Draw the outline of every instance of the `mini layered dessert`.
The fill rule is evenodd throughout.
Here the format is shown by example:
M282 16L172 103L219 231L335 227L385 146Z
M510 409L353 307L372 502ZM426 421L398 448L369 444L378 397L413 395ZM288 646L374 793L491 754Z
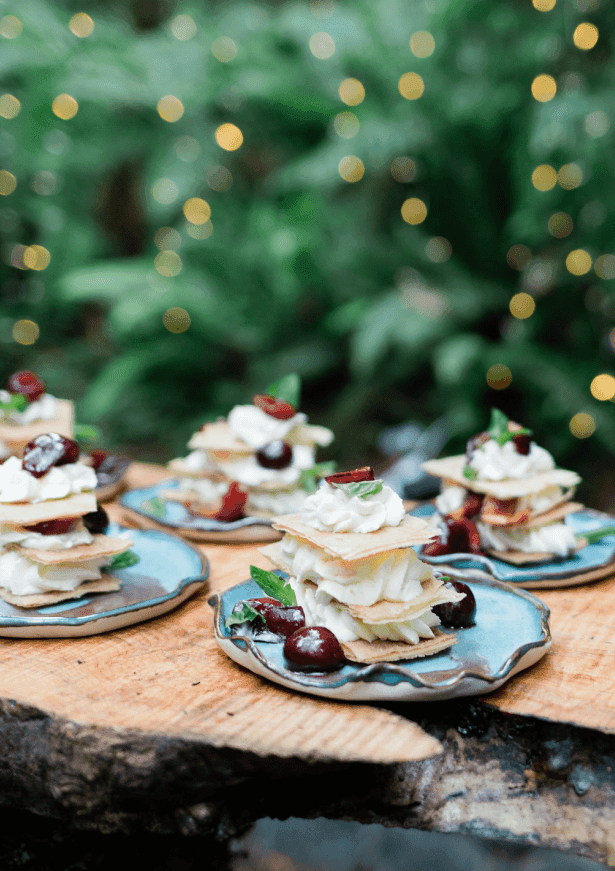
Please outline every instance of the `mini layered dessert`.
M95 592L105 592L119 589L119 581L105 572L106 568L124 568L137 562L138 558L129 550L134 542L124 537L112 537L104 534L108 521L106 514L97 504L93 491L96 486L96 474L92 468L78 462L79 450L77 443L56 433L46 433L38 436L25 446L23 461L12 456L0 466L0 597L11 604L26 608L41 607Z
M181 474L179 489L166 491L163 497L182 502L194 513L226 521L238 519L246 514L267 517L296 511L314 487L319 473L326 474L315 460L316 446L329 446L334 434L326 427L309 425L305 414L297 411L299 388L297 376L288 376L271 387L268 394L254 396L252 404L236 406L230 412L227 419L205 424L189 441L191 452L187 457L171 461L168 468Z
M46 391L45 383L33 371L25 370L12 374L7 380L5 389L0 391L0 459L13 455L22 457L24 446L37 436L52 431L56 431L65 436L72 437L74 433L74 410L71 402L57 399Z
M436 499L436 507L441 520L442 534L440 540L423 548L423 556L433 556L450 553L484 551L516 564L549 561L556 557L566 558L584 544L564 521L566 516L582 508L581 504L570 501L580 478L575 472L556 468L553 457L531 439L531 432L510 420L499 410L493 409L489 429L469 440L465 456L455 456L423 463L423 470L442 479L442 492Z

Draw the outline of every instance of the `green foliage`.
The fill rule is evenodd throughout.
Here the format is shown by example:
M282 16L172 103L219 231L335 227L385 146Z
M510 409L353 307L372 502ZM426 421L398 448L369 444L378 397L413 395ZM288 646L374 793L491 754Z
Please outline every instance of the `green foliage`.
M595 259L612 253L615 125L609 126L615 70L609 39L615 20L612 3L583 14L565 0L548 13L504 0L354 1L328 7L319 3L245 4L80 3L21 0L2 12L19 16L24 28L15 39L2 39L3 90L21 100L21 111L0 128L0 167L15 175L18 187L0 205L3 263L0 334L6 372L22 366L38 369L54 393L79 400L78 419L101 425L111 443L142 443L144 451L182 452L190 432L292 371L303 379L302 409L337 432L333 452L345 466L363 462L381 426L411 418L427 423L446 410L458 440L486 427L487 409L495 403L525 425L564 462L579 446L567 424L577 411L590 411L598 424L593 440L612 453L615 429L611 405L593 399L588 389L593 376L613 368L614 270L606 259L597 274L572 275L564 265L569 252L582 247ZM536 165L579 165L583 183L539 192L530 181ZM541 72L555 76L559 88L554 100L540 104L531 97L530 82ZM599 26L600 40L590 52L575 48L571 34L585 18ZM201 197L211 206L211 224L187 223L181 207L190 197ZM535 296L536 312L525 321L509 315L509 299L521 289ZM485 370L499 362L511 367L513 384L494 398ZM37 344L23 347L13 340L13 324L31 318L42 328ZM337 88L349 76L364 83L366 99L355 107L342 103ZM240 127L244 144L234 152L221 149L214 134L223 122ZM416 227L402 221L400 207L409 196L425 201L428 218ZM397 89L405 72L418 72L426 85L421 99L405 100ZM52 257L44 271L25 268L22 246L43 245ZM366 173L356 184L343 181L337 166L347 154L360 157ZM172 124L159 117L156 103L167 94L181 99L185 114ZM435 52L419 59L410 52L409 38L422 29L434 34ZM309 49L310 37L324 30L336 41L333 56L318 60ZM173 306L187 310L192 323L183 333L166 330L162 316ZM65 121L51 113L52 99L63 92L76 98L80 110ZM90 12L95 32L82 40L68 29L71 14ZM552 236L547 222L558 211L572 216L570 235ZM512 245L527 245L532 259L518 270L506 263ZM360 129L349 139L337 134L342 112L355 114ZM197 27L191 39L176 38L177 15L190 15ZM223 36L237 55L220 62L211 46Z

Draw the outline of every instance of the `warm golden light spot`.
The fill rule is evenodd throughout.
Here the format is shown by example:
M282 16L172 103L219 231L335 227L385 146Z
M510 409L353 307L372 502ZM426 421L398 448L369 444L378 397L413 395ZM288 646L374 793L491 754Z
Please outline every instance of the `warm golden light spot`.
M417 225L423 222L427 216L427 208L424 202L418 198L409 198L402 204L401 211L403 220L412 225Z
M401 183L407 183L412 181L416 175L417 170L417 166L414 160L406 156L400 156L393 159L390 168L391 173L394 179Z
M16 17L12 15L8 15L0 19L0 34L7 39L12 39L18 37L22 31L23 26L20 20Z
M547 164L542 164L535 168L531 177L533 186L540 191L549 191L556 185L558 176L557 173L553 167Z
M314 34L313 34L309 41L309 46L310 50L315 57L319 59L328 59L333 55L336 49L335 42L329 33L325 32L319 32Z
M68 120L74 117L77 113L79 107L77 102L71 95L63 93L55 97L52 104L52 112L58 117L63 120Z
M429 259L436 263L440 263L448 261L452 253L452 247L450 241L443 237L434 237L426 243L425 253Z
M336 115L333 121L333 125L336 133L342 138L347 139L353 138L358 132L360 128L360 124L356 115L349 111L344 111Z
M186 310L180 307L170 307L163 315L163 325L169 332L177 334L185 332L191 326L191 320L190 316Z
M604 280L609 280L615 278L615 255L611 254L606 254L598 257L595 262L594 267L597 276Z
M530 294L522 292L514 295L510 300L509 307L511 314L518 319L524 319L528 318L534 313L536 306L534 299Z
M339 174L344 180L350 183L354 183L360 181L364 174L365 170L363 162L356 155L348 155L340 160L338 167Z
M363 102L365 95L365 89L361 82L355 78L346 78L340 85L338 91L340 98L346 105L355 106Z
M574 436L581 439L589 437L595 432L596 426L594 418L590 414L583 412L579 412L573 416L569 423L569 427L572 434Z
M38 245L33 245L28 247L27 247L23 254L23 261L25 266L30 269L37 271L42 271L48 266L51 258L50 252L42 246Z
M19 114L21 107L21 103L16 97L7 93L0 96L0 117L2 117L9 120L14 118Z
M228 190L232 187L233 181L232 173L225 167L220 165L214 165L207 170L206 177L207 182L211 189L217 192L223 192Z
M506 257L507 262L510 267L516 270L521 271L528 266L532 258L532 254L529 248L522 244L517 244L512 246L508 251Z
M597 43L599 36L599 31L596 26L588 22L583 22L576 27L573 36L573 41L576 47L586 51L592 49Z
M576 163L570 163L562 166L558 172L557 179L561 187L567 190L571 190L580 186L583 180L583 174L581 169Z
M186 233L194 239L201 240L209 238L213 232L213 225L210 220L201 225L194 225L190 223L186 225Z
M161 118L169 123L173 123L179 120L184 115L184 107L181 101L176 97L172 95L167 95L159 100L157 104L157 110Z
M510 368L503 364L493 364L488 370L486 374L486 379L489 386L494 389L499 390L505 389L512 383L512 374Z
M219 37L212 43L211 50L215 58L222 63L228 63L236 58L238 51L236 43L231 38L222 36Z
M612 375L605 373L595 376L590 385L590 390L593 397L601 401L611 400L615 395L615 379Z
M69 23L69 28L73 34L80 38L85 38L91 35L94 29L94 22L88 14L82 12L72 16Z
M16 189L17 185L16 177L11 173L5 170L0 170L0 195L4 196L9 195Z
M178 231L170 227L161 227L156 232L154 236L154 244L161 250L177 250L181 245L182 239Z
M586 274L592 268L592 259L588 252L583 249L575 249L569 253L566 259L566 268L571 274L579 276Z
M24 319L16 321L12 330L12 336L15 342L24 345L31 345L36 342L40 335L40 330L38 324L31 320Z
M601 137L607 133L610 127L610 120L604 111L596 111L588 114L586 117L584 125L587 134L595 138Z
M532 96L539 102L549 102L555 95L557 90L557 86L554 78L547 74L542 74L534 78L531 87Z
M418 58L425 58L430 56L435 49L435 40L431 33L427 31L417 31L412 36L410 40L410 48L413 54Z
M231 123L226 123L219 126L215 133L216 141L221 148L228 151L234 151L240 148L243 143L243 135L240 129L235 125Z
M188 199L184 204L183 211L185 216L188 221L193 224L198 225L206 223L211 218L211 209L208 203L204 200L197 197Z
M175 152L178 158L184 162L190 163L195 161L199 156L201 149L199 142L193 137L189 136L185 136L176 141Z
M182 261L180 257L175 251L169 250L163 250L155 257L154 264L156 271L161 275L165 277L174 277L178 275L182 268Z
M165 178L161 178L156 181L152 188L152 195L155 201L163 205L169 205L175 201L179 192L176 184L171 179Z
M189 40L195 36L197 29L196 23L194 21L189 15L181 14L174 17L169 24L170 29L174 37L181 41L185 41Z
M544 12L552 10L556 4L556 0L532 0L532 4L536 10Z
M424 92L424 82L421 76L413 72L408 72L401 77L398 83L398 90L403 97L408 100L415 100L420 98Z
M564 212L557 212L552 214L548 220L547 226L550 234L556 238L565 238L572 232L573 226L573 221L570 215Z

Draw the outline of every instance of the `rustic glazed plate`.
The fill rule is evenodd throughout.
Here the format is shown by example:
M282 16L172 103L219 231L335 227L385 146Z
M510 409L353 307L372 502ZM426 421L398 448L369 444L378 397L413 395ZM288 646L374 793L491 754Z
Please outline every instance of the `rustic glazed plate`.
M566 587L588 583L615 573L615 536L609 535L594 544L589 544L570 557L539 564L516 566L488 555L460 553L431 557L422 554L421 549L417 547L417 552L423 561L436 566L452 576L461 579L481 577L493 577L498 580L532 589ZM572 527L575 533L584 533L615 525L615 518L601 512L587 509L566 516L564 522ZM429 517L436 513L434 506L427 503L410 512L416 516Z
M291 689L328 698L353 701L427 701L482 694L495 690L513 675L537 662L552 644L548 624L549 609L528 592L511 588L489 579L468 581L477 601L476 626L455 630L459 643L437 654L413 661L364 665L349 662L334 672L307 674L293 670L283 655L283 644L261 642L242 636L232 636L225 624L235 604L240 600L262 596L264 592L252 581L246 581L209 600L215 609L214 626L217 643L229 657L256 674Z
M179 482L175 479L167 479L151 487L127 491L120 497L119 502L128 514L129 519L141 526L166 528L193 540L226 543L243 543L273 541L280 539L282 534L272 529L272 519L249 517L232 522L223 522L193 514L181 503L162 498L161 494L169 490L179 488Z
M112 501L125 487L125 480L127 471L132 462L130 457L110 455L102 467L96 470L97 482L95 493L98 502Z
M95 635L151 619L167 612L176 607L199 590L207 582L209 567L207 559L190 545L177 537L156 531L127 530L115 524L110 524L108 533L115 536L124 533L135 542L131 549L141 558L137 565L111 573L122 583L118 591L94 594L55 605L34 609L26 609L13 606L0 599L0 636L24 638L56 638Z

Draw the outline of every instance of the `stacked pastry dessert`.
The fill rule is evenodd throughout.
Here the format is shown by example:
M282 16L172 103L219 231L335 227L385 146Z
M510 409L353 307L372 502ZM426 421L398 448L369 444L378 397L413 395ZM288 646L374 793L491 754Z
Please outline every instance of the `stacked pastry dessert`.
M7 380L5 390L0 390L0 459L13 455L21 457L25 445L38 435L54 431L71 438L74 433L74 414L72 402L57 399L46 391L45 383L33 371L25 370L11 374Z
M165 492L165 498L181 500L192 512L231 521L246 514L270 516L297 510L308 494L320 467L316 465L315 452L317 446L327 446L333 440L333 433L325 427L309 425L305 414L297 411L299 387L295 376L287 376L266 394L255 396L251 404L235 406L230 412L227 419L205 424L188 441L191 452L187 457L170 461L169 468L182 476L179 489Z
M25 446L23 460L11 456L0 467L0 597L12 604L24 607L39 607L92 593L119 589L119 581L103 570L110 567L123 568L139 560L129 549L134 542L124 537L113 537L103 534L108 521L104 511L98 508L93 491L96 486L96 474L92 468L78 462L79 450L77 443L56 433L46 433L38 436Z
M442 492L436 499L436 507L442 522L441 540L423 548L423 555L432 556L449 553L484 551L518 564L551 560L555 557L567 557L582 545L565 521L565 516L579 510L582 506L571 501L576 486L581 480L575 472L556 468L553 456L533 441L529 430L509 420L502 412L494 408L488 430L470 439L465 455L427 461L422 466L429 473L442 479Z
M299 513L277 517L273 526L284 533L282 540L260 549L271 562L290 576L288 581L305 616L305 626L322 628L336 636L347 660L364 663L410 659L430 655L455 644L457 636L439 631L440 620L433 608L460 601L465 597L417 557L413 547L430 541L438 531L422 519L406 515L401 498L374 476L372 468L366 468L328 476L316 492L305 499Z

